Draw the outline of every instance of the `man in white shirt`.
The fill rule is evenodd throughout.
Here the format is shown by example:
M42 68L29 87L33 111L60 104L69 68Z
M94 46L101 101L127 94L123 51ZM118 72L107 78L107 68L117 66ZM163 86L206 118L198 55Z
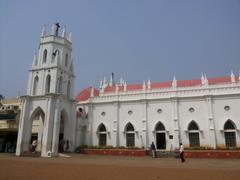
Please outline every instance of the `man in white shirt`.
M180 156L182 164L184 161L185 163L184 152L184 147L182 143L180 143L180 148L179 152L180 150Z

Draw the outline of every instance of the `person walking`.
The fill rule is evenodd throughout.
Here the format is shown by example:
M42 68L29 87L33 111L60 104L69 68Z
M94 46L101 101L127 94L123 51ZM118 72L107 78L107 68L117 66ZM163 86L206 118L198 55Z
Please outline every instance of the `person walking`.
M33 140L32 145L32 153L35 153L36 151L37 144L37 140L35 140L37 139Z
M154 142L152 142L151 146L152 158L156 158L156 148Z
M185 162L184 153L184 147L182 143L180 143L180 151L179 149L181 161L183 164Z

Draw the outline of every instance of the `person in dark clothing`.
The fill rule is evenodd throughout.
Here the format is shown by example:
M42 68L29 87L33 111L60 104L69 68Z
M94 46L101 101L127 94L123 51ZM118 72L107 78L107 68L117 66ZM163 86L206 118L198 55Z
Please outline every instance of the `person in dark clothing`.
M180 143L180 149L179 149L181 161L183 164L185 162L184 153L184 147L182 143Z
M156 148L154 142L152 142L151 146L152 158L156 158Z

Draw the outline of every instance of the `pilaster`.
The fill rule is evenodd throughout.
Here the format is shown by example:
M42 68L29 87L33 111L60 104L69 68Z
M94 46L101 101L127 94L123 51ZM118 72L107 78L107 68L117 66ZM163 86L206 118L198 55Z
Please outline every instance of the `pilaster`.
M44 128L43 132L42 149L41 156L46 157L48 156L48 151L51 151L52 147L52 141L53 127L53 123L54 101L52 97L49 97L45 100L47 101L47 105L45 117Z
M53 131L52 146L52 151L51 149L52 156L57 156L58 154L58 149L59 139L60 123L60 99L56 99L55 109L54 114L54 120Z
M177 148L179 147L179 143L182 142L181 135L180 125L179 116L179 103L177 98L173 98L172 101L173 114L174 128L173 142L174 144L173 143L173 148Z
M112 140L113 146L118 147L120 143L119 130L119 103L117 102L113 104L114 108L114 115L115 119L113 121L113 127L112 136L113 142Z
M212 98L211 96L207 96L205 100L206 100L207 107L208 111L208 115L209 131L210 140L210 144L212 148L216 148L217 146L217 142L215 128L214 118L212 104Z
M150 146L149 142L148 127L148 120L147 116L148 118L147 110L148 106L148 102L145 100L143 100L141 104L142 104L142 131L140 136L141 138L141 146L145 148L149 147Z

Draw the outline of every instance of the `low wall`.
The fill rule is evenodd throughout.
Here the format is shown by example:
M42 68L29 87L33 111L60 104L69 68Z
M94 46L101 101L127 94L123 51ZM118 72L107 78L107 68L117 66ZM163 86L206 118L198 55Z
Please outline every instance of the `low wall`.
M84 149L80 150L80 153L82 154L86 154L103 155L107 155L124 156L143 156L147 155L147 151L145 150L136 150L132 149L134 150L128 149Z
M219 150L186 150L185 153L185 157L188 158L202 158L225 159L236 159L240 158L240 151ZM144 156L149 155L150 152L143 149L136 149L138 150L130 149L84 149L80 150L81 155L82 154L99 155L104 155L123 156ZM179 157L178 152L170 153L167 151L160 151L162 152L157 152L159 158L160 157Z
M193 151L185 151L185 157L188 158L206 158L223 159L231 159L229 158L235 159L240 158L240 151L235 151L221 150L223 151L219 150L216 151L212 150L207 150L201 151L195 150Z

